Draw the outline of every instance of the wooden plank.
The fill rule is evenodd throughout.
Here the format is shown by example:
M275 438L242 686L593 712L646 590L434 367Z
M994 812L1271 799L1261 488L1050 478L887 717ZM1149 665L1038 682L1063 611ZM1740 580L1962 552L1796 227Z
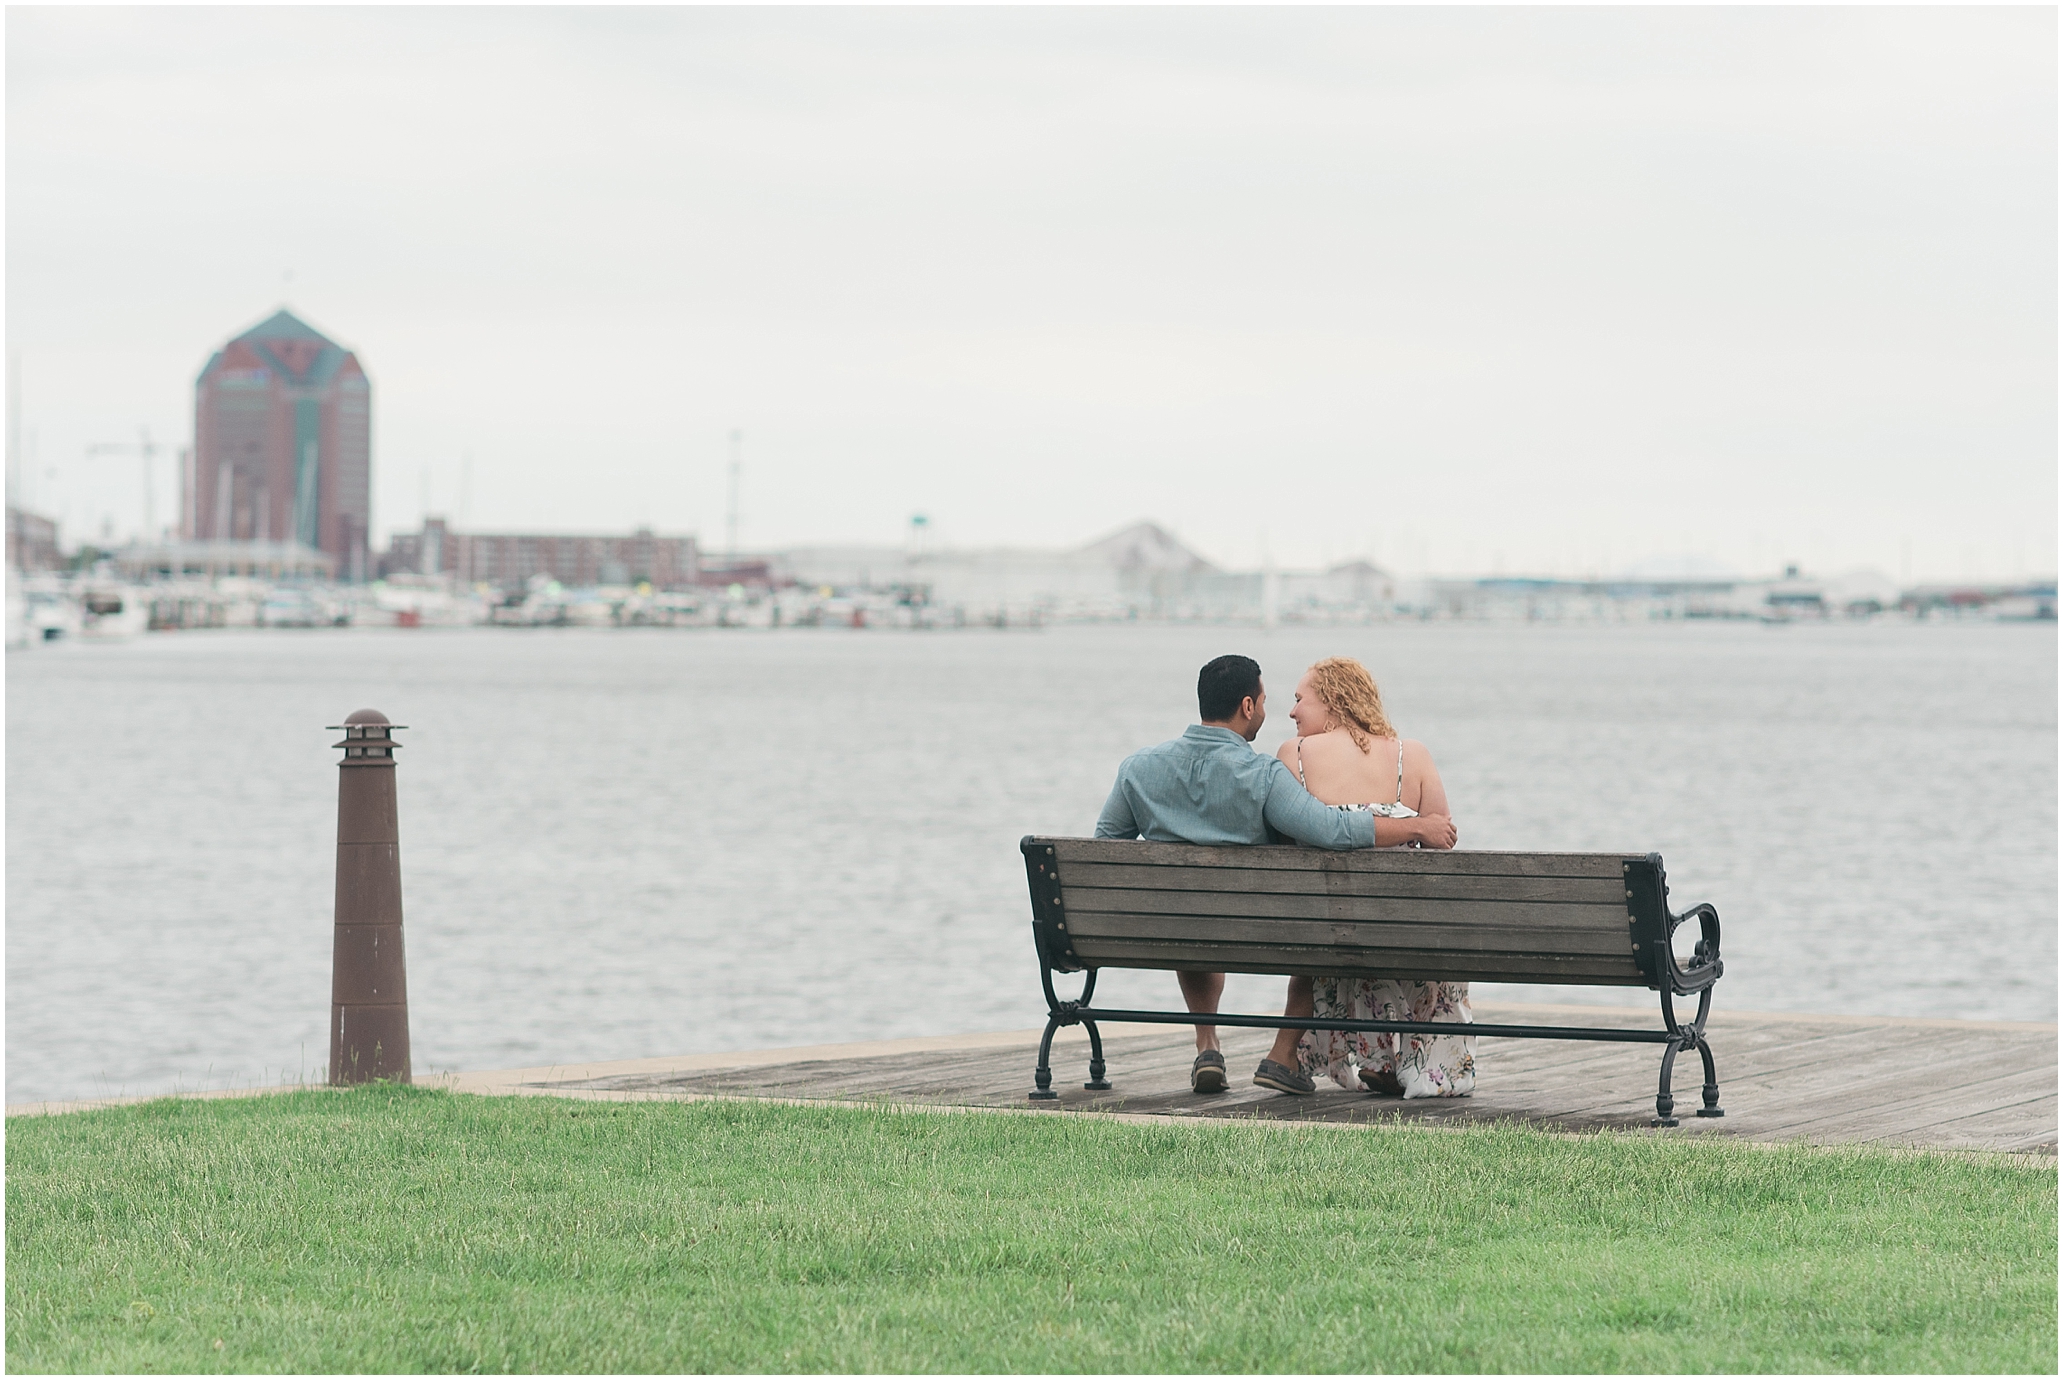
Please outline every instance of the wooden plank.
M1646 854L1528 853L1461 850L1375 849L1331 850L1272 845L1203 846L1183 843L1069 838L1043 838L1034 841L1052 848L1063 867L1075 862L1119 863L1128 865L1202 867L1233 865L1243 868L1321 871L1329 868L1355 872L1413 875L1480 875L1489 876L1622 878L1624 862L1645 860Z
M1061 875L1063 885L1101 888L1326 896L1338 895L1467 900L1540 901L1625 906L1624 884L1620 878L1550 878L1443 873L1409 874L1402 873L1248 868L1228 865L1207 867L1153 866L1073 861L1064 864Z
M1561 1083L1596 1082L1599 1065L1630 1057L1628 1051L1637 1051L1637 1057L1659 1060L1657 1046L1490 1037L1478 1037L1477 1067L1487 1089L1543 1088ZM1658 1011L1646 1022L1625 1027L1659 1029L1661 1024ZM1494 1021L1499 1018L1476 1012L1477 1022ZM1653 1068L1646 1069L1647 1079L1652 1082Z
M1818 1138L1826 1136L1841 1140L1872 1140L1911 1134L1944 1119L1932 1101L1918 1102L1899 1096L1910 1088L1910 1071L1895 1068L1857 1082L1839 1094L1823 1100L1810 1115L1789 1114L1773 1122L1758 1119L1758 1130L1787 1138ZM1969 1085L1961 1091L1983 1096L2012 1085L2020 1074L2006 1071L1978 1085ZM2044 1072L2053 1084L2055 1071L2053 1066Z
M1448 925L1424 923L1387 923L1154 914L1117 914L1103 911L1071 910L1066 923L1078 946L1087 938L1146 938L1177 941L1314 945L1375 951L1389 950L1534 953L1551 951L1563 954L1612 957L1632 966L1631 948L1624 925L1604 931L1517 925Z
M1926 1127L1926 1139L1936 1143L1958 1143L2010 1150L2043 1147L2053 1151L2058 1138L2058 1098L2054 1092L2006 1108L1989 1110L1976 1116Z
M1910 1037L1900 1033L1895 1022L1887 1020L1884 1025L1859 1028L1798 1026L1786 1027L1793 1036L1744 1060L1731 1055L1727 1043L1707 1027L1723 1086L1739 1085L1756 1089L1764 1106L1816 1105L1825 1094L1852 1086L1858 1070L1870 1067L1887 1044ZM1968 1057L1982 1064L1993 1037L1982 1032L1935 1031L1927 1042L1928 1057L1948 1066L1955 1057Z
M1482 901L1266 895L1228 895L1194 892L1159 892L1062 886L1062 902L1071 919L1078 912L1271 920L1320 920L1464 926L1480 923L1511 928L1535 927L1556 932L1581 931L1615 935L1622 946L1630 946L1630 928L1624 906L1576 905L1526 901Z
M1253 973L1326 975L1335 973L1417 980L1522 982L1570 985L1646 985L1628 957L1619 965L1600 957L1570 959L1555 955L1473 955L1439 952L1383 951L1380 963L1365 962L1363 951L1312 946L1270 946L1084 937L1074 947L1086 966Z
M1968 1134L1972 1128L1981 1128L2007 1134L2028 1134L2040 1129L2042 1122L2053 1128L2058 1096L2053 1092L2025 1096L2025 1090L2010 1082L2000 1086L2001 1095L2013 1094L2011 1100L1953 1117L1945 1116L1902 1132L1888 1133L1895 1136Z
M1879 1127L1895 1131L1947 1119L1947 1101L1938 1097L1912 1097L1912 1070L1907 1062L1880 1060L1856 1069L1848 1069L1838 1083L1817 1079L1796 1079L1776 1095L1751 1096L1742 1108L1758 1133L1786 1139L1815 1135L1815 1129L1834 1123L1848 1142L1874 1138ZM2024 1069L2007 1069L1988 1079L1965 1079L1956 1085L1956 1102L1971 1108L1994 1106L1998 1089L2021 1089L2029 1075ZM2033 1073L2055 1085L2055 1065ZM1721 1105L1727 1098L1727 1077L1721 1074Z
M1136 866L1219 866L1236 855L1239 867L1318 871L1331 866L1361 873L1444 873L1465 877L1624 877L1624 863L1646 861L1646 854L1590 854L1586 852L1487 852L1409 848L1299 848L1261 844L1162 844L1140 840L1062 840L1050 837L1037 841L1051 847L1063 867L1070 862L1122 862Z
M1825 1044L1806 1061L1800 1077L1782 1077L1773 1083L1742 1067L1752 1061L1740 1052L1749 1043L1738 1030L1707 1029L1718 1064L1718 1085L1730 1135L1763 1127L1779 1097L1794 1095L1818 1102L1869 1069L1869 1060L1885 1051L1886 1039L1881 1031L1831 1026ZM1528 1114L1590 1116L1641 1104L1652 1112L1662 1051L1650 1045L1642 1050L1612 1050L1620 1061L1614 1069L1585 1071L1578 1080L1550 1074ZM1679 1113L1696 1107L1704 1072L1696 1054L1682 1054L1675 1063L1675 1096ZM1795 1052L1808 1042L1789 1040L1763 1049L1764 1057ZM1489 1070L1488 1058L1478 1057L1479 1066ZM1480 1074L1476 1091L1486 1089Z
M1498 1099L1498 1106L1507 1106L1513 1092L1540 1089L1549 1083L1589 1089L1579 1106L1590 1105L1600 1084L1611 1085L1611 1079L1598 1079L1595 1066L1599 1060L1627 1060L1629 1049L1639 1066L1631 1096L1644 1087L1649 1107L1655 1097L1655 1067L1661 1055L1653 1046L1623 1046L1555 1040L1501 1040L1484 1035L1477 1043L1475 1058L1481 1089ZM1186 1027L1170 1027L1169 1042L1158 1054L1127 1048L1111 1040L1104 1041L1112 1081L1134 1091L1188 1085L1188 1065L1194 1053ZM1265 1053L1274 1032L1219 1026L1227 1062L1236 1062L1242 1040L1257 1035L1250 1059ZM1521 1063L1528 1056L1542 1056L1538 1070ZM1656 1030L1662 1020L1651 1015L1645 1026ZM1503 1019L1478 1013L1476 1019ZM1577 1020L1578 1025L1607 1022Z

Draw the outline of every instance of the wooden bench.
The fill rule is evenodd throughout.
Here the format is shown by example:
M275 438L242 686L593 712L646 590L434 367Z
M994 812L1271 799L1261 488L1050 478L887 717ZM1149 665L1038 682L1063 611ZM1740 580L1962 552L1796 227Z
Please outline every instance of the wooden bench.
M1698 1052L1704 1073L1702 1117L1721 1117L1715 1064L1704 1034L1714 984L1722 974L1718 913L1707 903L1672 914L1660 855L1391 850L1330 851L1289 846L1227 846L1027 836L1021 842L1030 888L1034 934L1049 1011L1030 1098L1052 1100L1050 1052L1056 1030L1080 1023L1090 1038L1089 1090L1109 1089L1097 1021L1195 1024L1192 1012L1104 1009L1091 1005L1098 969L1122 968L1405 979L1647 987L1659 993L1663 1030L1299 1018L1218 1014L1205 1022L1224 1026L1565 1039L1661 1044L1664 1048L1654 1125L1676 1126L1670 1080L1678 1053ZM1087 973L1080 997L1064 1001L1055 993L1054 972ZM1675 954L1671 936L1693 918L1701 935L1687 958ZM1673 999L1697 995L1696 1017L1680 1021Z

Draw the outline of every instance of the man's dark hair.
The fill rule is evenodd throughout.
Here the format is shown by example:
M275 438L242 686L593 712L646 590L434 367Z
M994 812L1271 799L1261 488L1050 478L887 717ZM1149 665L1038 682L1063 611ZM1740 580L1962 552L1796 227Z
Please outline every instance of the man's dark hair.
M1258 697L1261 692L1261 669L1257 662L1247 657L1235 654L1216 657L1201 669L1198 679L1198 698L1200 718L1207 722L1220 722L1228 720L1239 711L1243 700L1248 697Z

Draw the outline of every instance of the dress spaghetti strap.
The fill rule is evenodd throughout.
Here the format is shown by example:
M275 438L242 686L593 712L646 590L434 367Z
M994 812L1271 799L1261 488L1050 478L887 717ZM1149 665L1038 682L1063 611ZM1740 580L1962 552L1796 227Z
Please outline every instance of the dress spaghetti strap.
M1301 745L1302 739L1300 735L1296 740L1297 774L1300 786L1304 786L1308 792L1308 787L1305 783L1303 761L1301 753Z
M1401 795L1404 776L1404 741L1400 734L1398 738L1399 745L1398 768L1395 803L1401 804Z

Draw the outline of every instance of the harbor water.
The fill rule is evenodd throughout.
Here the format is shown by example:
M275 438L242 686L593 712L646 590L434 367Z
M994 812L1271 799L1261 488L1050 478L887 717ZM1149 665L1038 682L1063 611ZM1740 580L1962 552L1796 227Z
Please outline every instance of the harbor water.
M2054 624L1381 624L1320 629L1139 625L943 632L486 629L157 634L114 645L39 646L7 655L7 1102L320 1079L326 1056L338 722L368 706L402 723L399 786L413 1042L417 1070L490 1068L1034 1026L1042 1016L1018 837L1089 832L1120 758L1192 722L1196 667L1228 650L1260 659L1273 697L1261 749L1283 741L1296 674L1322 654L1357 655L1377 676L1394 720L1432 748L1467 848L1661 851L1677 905L1713 901L1725 924L1724 1008L2053 1021L2057 970L2057 649ZM1115 1004L1176 1004L1170 976L1112 972L1097 993ZM1646 1003L1645 991L1484 988L1479 997ZM1280 979L1234 978L1228 1009L1279 1010Z

